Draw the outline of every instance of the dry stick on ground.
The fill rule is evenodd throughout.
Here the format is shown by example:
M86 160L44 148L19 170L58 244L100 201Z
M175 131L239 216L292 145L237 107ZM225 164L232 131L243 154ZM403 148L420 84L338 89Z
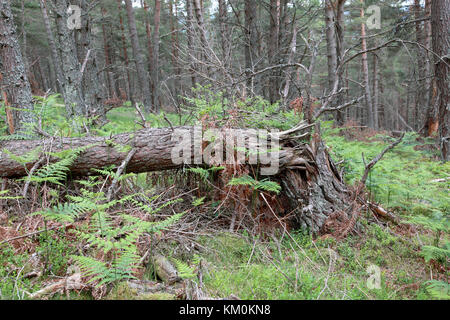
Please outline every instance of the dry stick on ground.
M2 241L0 241L0 245L11 241L24 238L33 236L41 233L47 231L64 228L68 228L73 226L72 222L68 224L60 226L56 226L49 228L40 230L30 233L24 235L18 236L8 239L6 239Z
M120 176L127 165L136 152L137 150L136 148L132 148L125 159L124 159L122 163L119 167L116 172L115 177L111 185L108 190L107 197L107 198L108 203L111 199L113 195L114 190Z

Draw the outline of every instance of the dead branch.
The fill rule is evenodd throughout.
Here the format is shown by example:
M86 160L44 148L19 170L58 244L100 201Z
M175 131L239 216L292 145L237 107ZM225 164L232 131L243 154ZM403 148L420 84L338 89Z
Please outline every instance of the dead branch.
M400 137L399 139L398 139L388 146L380 153L368 163L365 167L364 173L360 181L364 186L370 171L375 165L377 162L381 160L385 153L392 149L399 144L402 140L404 136L404 132Z

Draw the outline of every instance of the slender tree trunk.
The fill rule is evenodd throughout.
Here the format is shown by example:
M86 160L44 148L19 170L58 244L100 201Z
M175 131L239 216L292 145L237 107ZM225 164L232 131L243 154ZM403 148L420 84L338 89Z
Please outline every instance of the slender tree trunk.
M379 116L378 112L379 98L379 59L376 53L374 54L373 55L373 99L374 125L374 129L377 130L379 129Z
M173 83L173 93L175 102L178 106L178 99L180 88L179 73L178 60L179 62L178 55L178 44L177 46L178 39L177 22L178 17L176 15L176 0L171 0L169 4L170 14L170 19L171 41L171 46L172 52L171 56L172 66L172 70L174 78ZM175 11L174 9L175 6Z
M290 64L292 63L296 52L297 29L297 25L296 22L294 22L292 28L292 37L291 42L289 48L288 60L287 63ZM283 101L286 103L289 94L291 78L292 74L287 71L286 70L285 85L283 91Z
M134 93L132 81L130 73L130 69L128 55L127 45L125 37L125 30L123 22L122 9L122 0L117 0L118 4L119 18L120 27L121 31L121 39L123 52L123 56L125 67L127 77L126 80L126 89L128 92L128 98L131 102L133 106L135 102L134 99Z
M28 74L29 71L29 65L27 55L27 33L25 27L27 18L25 14L25 0L21 0L21 21L22 43L22 55L24 66L25 64L25 69Z
M0 0L0 64L2 92L2 97L6 106L9 105L14 109L12 112L13 117L7 113L8 121L10 124L10 133L19 132L23 132L36 121L33 112L32 94L22 57L10 6L10 1L6 0Z
M278 64L278 54L279 32L280 4L280 0L270 0L270 27L267 47L268 49L268 57L269 65L274 65ZM270 73L269 80L269 99L270 103L274 103L277 99L278 95L278 87L279 79L277 75L277 70L275 69Z
M197 82L196 77L196 68L197 70L196 63L193 61L196 57L196 53L194 49L195 40L193 30L194 32L194 25L193 21L194 21L192 5L192 0L185 0L186 8L186 15L187 37L189 68L189 72L191 76L191 87L195 88Z
M256 83L256 78L250 75L255 71L254 67L257 62L257 45L258 37L256 27L256 0L245 0L245 29L246 33L244 37L245 41L244 51L245 61L245 68L247 71L247 87L251 93L255 92Z
M369 75L368 62L367 53L362 53L362 69L364 81L364 88L366 107L368 119L368 125L370 128L374 128L373 106L369 80ZM365 25L364 21L361 25L361 50L365 51L367 50ZM361 5L360 14L361 18L364 18L364 0L361 0Z
M413 128L416 128L416 125L420 106L424 104L425 100L424 98L426 94L426 85L424 88L425 82L422 80L418 80L415 84L416 89L415 90L413 110ZM425 67L423 62L425 58L425 53L423 49L419 47L417 50L417 71L416 78L422 78L426 71ZM421 25L420 21L415 22L416 40L417 43L424 44ZM414 0L414 15L416 20L420 18L422 9L421 10L420 0Z
M204 21L203 8L203 1L199 0L193 0L194 15L195 15L199 33L201 48L201 54L202 60L205 66L201 72L206 72L206 77L209 78L211 74L211 70L210 63L208 45Z
M113 74L112 65L110 54L111 49L110 48L110 43L111 39L108 36L106 30L106 21L107 10L102 5L101 9L102 19L102 26L103 46L105 62L105 70L108 92L108 98L112 98L116 96L115 89Z
M142 98L145 112L150 112L151 108L151 104L150 87L149 78L144 66L144 61L142 53L140 48L136 25L134 10L132 4L132 0L125 0L128 19L128 24L131 42L133 54L134 59L140 88L141 88Z
M337 72L337 65L338 61L337 54L337 45L335 29L335 20L334 5L331 0L325 0L325 21L326 31L327 53L328 77L328 93L331 93L333 91L335 83L338 80L336 70ZM333 107L333 104L330 106Z
M145 17L146 35L147 39L148 61L148 70L150 77L151 94L152 104L155 105L155 87L153 81L153 50L152 39L150 22L149 15L150 15L147 0L141 0L141 5L144 9L145 13Z
M344 59L344 49L345 45L344 40L344 31L345 27L344 18L344 7L347 0L338 0L337 3L335 27L336 25L336 34L337 40L336 51L338 66L340 66ZM337 76L339 84L337 89L340 90L344 85L344 79L343 75L344 69L339 67L339 71ZM344 111L336 111L336 121L337 125L344 125ZM337 94L337 105L343 105L345 100L344 97L345 92L341 92Z
M81 66L78 60L76 47L74 39L74 31L69 29L67 25L68 15L67 11L68 3L66 0L53 0L56 17L56 23L58 35L58 46L62 62L62 66L64 78L63 87L63 93L67 114L70 117L74 115L80 116L85 114L86 108L80 84L82 75L81 72Z
M46 4L46 0L40 0L40 5L43 17L43 19L46 31L47 38L50 48L50 55L52 63L54 67L56 78L56 86L58 92L63 93L63 83L64 79L63 74L61 67L61 60L59 56L57 48L51 27L50 21L47 10Z
M159 38L161 7L161 0L155 0L154 22L153 45L154 50L153 53L153 64L152 68L153 72L152 76L152 80L154 87L154 108L155 112L159 112L160 108L159 81L159 73L160 69L159 64Z
M425 114L425 118L423 132L424 136L431 136L437 132L438 128L438 115L437 94L436 80L434 76L434 71L432 67L432 63L434 56L427 52L427 57L425 66L426 70L426 75L432 77L427 79L427 86L428 94L426 94ZM432 0L426 0L425 5L425 13L426 17L430 19L424 22L425 37L425 45L427 49L432 50L432 35L431 16L431 12Z
M450 107L449 103L450 91L450 81L449 77L450 51L450 2L447 0L434 0L431 4L432 47L438 57L434 57L435 67L435 74L437 86L439 94L438 107L439 135L439 141L441 152L441 157L443 161L450 161Z
M91 27L91 20L88 9L87 0L80 0L81 11L86 13L81 16L80 45L82 61L80 60L81 65L85 67L82 76L83 97L86 104L86 115L89 116L99 115L99 119L102 123L106 123L106 115L103 102L105 94L104 86L101 86L101 80L99 76L97 53L92 42Z
M230 34L229 32L227 14L228 10L226 0L219 0L219 18L221 38L222 59L225 68L228 69L231 67L231 55L230 57L231 43Z

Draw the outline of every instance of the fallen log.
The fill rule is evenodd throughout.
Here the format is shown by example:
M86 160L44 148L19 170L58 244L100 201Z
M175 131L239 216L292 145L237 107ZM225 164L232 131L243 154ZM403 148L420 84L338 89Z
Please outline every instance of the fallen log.
M0 178L16 178L26 176L37 162L39 167L59 160L49 153L89 146L86 150L80 153L70 168L71 177L95 174L91 169L100 169L112 165L117 167L126 162L126 171L135 173L175 169L187 166L220 165L231 155L233 161L240 157L244 165L249 165L259 169L276 169L270 178L280 183L282 191L278 198L280 205L276 214L293 216L289 222L292 227L305 227L314 233L318 232L329 215L337 210L344 211L347 207L347 190L318 133L314 134L310 142L301 141L298 137L305 138L305 134L292 137L290 135L310 129L311 125L301 124L293 130L267 133L265 142L256 137L261 133L251 129L226 129L218 130L213 134L214 138L206 137L200 127L200 141L198 135L198 127L145 128L137 132L117 134L111 137L49 138L38 140L21 140L0 142ZM234 148L229 148L216 141L236 141L236 145L243 141L247 150L252 150L266 144L266 153L273 153L267 149L279 149L276 159L272 157L253 156ZM23 155L29 154L38 147L41 155L24 165L14 160L10 154ZM130 158L129 150L135 150ZM210 153L208 158L201 155Z

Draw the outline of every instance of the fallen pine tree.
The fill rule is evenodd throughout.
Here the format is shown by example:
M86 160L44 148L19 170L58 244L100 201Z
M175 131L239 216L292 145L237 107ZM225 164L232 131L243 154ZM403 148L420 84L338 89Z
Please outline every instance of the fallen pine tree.
M68 176L73 177L95 174L94 169L100 169L110 166L118 167L119 175L124 170L135 173L168 170L194 166L219 165L223 155L227 152L226 148L212 148L209 153L216 162L206 161L204 157L196 158L195 150L195 127L147 128L131 133L123 133L108 137L61 138L57 137L31 140L23 140L3 141L1 145L0 160L0 177L10 179L33 175L46 166L57 163L64 152L76 151L76 155L68 167ZM267 134L268 143L276 140L279 145L279 151L277 161L278 171L269 178L281 185L281 194L268 200L262 195L264 201L260 201L277 219L286 217L290 228L306 228L314 233L319 233L331 219L338 219L345 224L343 231L348 232L349 224L354 224L355 215L360 206L343 181L324 144L317 129L310 139L303 139L310 136L311 125L303 124L286 131ZM255 131L242 129L228 130L223 129L215 132L216 140L201 138L201 152L206 152L212 141L217 141L217 132L221 135L221 141L240 140L245 142L247 150L254 148L255 144L260 146L260 141L253 139ZM250 162L248 154L243 157L245 166L253 167L252 172L267 166L267 160L264 164L259 160L255 163ZM189 140L180 143L180 138L174 138L174 132L189 134ZM181 150L184 158L174 161L174 149L177 155ZM238 157L235 151L233 158Z

